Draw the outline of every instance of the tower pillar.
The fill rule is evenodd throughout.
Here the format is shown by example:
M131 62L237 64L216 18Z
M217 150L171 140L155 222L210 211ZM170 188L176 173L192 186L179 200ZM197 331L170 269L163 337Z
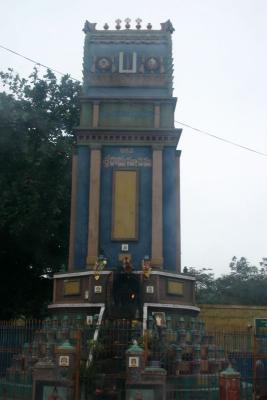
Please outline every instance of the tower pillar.
M181 151L177 150L176 155L176 206L176 253L177 251L176 258L176 269L179 274L181 271L181 231L180 210L180 159Z
M154 146L152 152L152 235L151 258L151 262L152 266L162 268L163 266L163 218L162 179L162 147L158 146Z
M90 177L89 204L89 210L88 233L87 258L86 261L87 267L92 268L97 260L99 247L99 220L100 198L100 180L101 158L101 150L100 146L91 147Z
M77 189L77 175L78 157L76 152L73 153L72 164L72 172L71 193L71 203L70 222L70 226L69 247L69 251L68 270L71 271L74 269L74 259L75 237L76 215L76 211Z

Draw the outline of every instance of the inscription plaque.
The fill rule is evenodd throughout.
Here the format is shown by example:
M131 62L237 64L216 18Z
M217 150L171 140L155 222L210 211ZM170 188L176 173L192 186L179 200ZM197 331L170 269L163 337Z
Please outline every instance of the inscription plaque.
M167 293L173 295L182 296L184 293L184 284L182 282L178 282L173 280L168 280L167 283Z
M76 280L78 279L74 280L64 280L64 296L80 295L80 280Z

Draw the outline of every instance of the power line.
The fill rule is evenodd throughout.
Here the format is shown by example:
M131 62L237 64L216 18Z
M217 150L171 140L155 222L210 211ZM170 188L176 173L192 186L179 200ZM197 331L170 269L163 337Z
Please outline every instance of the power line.
M206 131L193 127L191 125L178 121L174 121L177 123L181 125L189 128L193 130L211 137L224 142L232 145L255 153L259 155L267 157L267 154L260 152L256 150L229 140L210 133Z
M206 131L196 128L188 124L178 121L174 121L177 123L181 125L189 128L193 130L211 137L224 142L232 145L238 147L265 157L267 157L267 154L260 152L256 150L229 140L210 133ZM42 67L43 67L63 76L67 75L66 74L60 71L54 69L41 63L23 55L19 53L4 46L0 45L0 48L12 53ZM77 81L77 82L81 82L79 79L75 78L70 75L68 75L71 79Z
M0 49L1 48L16 55L25 59L39 66L43 67L52 71L63 76L67 75L66 74L62 72L47 66L37 61L23 55L19 53L4 46L0 45ZM69 77L73 80L80 82L80 80L69 75Z

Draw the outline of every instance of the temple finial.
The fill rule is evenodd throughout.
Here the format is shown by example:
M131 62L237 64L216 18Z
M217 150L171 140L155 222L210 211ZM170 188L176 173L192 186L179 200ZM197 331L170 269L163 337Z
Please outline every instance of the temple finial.
M122 29L121 28L121 22L123 22L119 19L117 19L115 20L116 24L115 28L118 30Z
M141 25L142 19L138 18L136 20L137 25L136 26L136 27L139 31L141 29Z
M130 18L126 18L125 21L126 25L125 23L125 28L128 29L130 29L131 25L130 26L131 19Z

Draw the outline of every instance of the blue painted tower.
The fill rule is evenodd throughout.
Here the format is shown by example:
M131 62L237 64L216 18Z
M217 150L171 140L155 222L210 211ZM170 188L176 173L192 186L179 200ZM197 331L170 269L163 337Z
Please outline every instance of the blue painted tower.
M177 99L173 95L172 25L170 21L161 24L161 29L152 29L151 23L143 30L139 18L135 27L131 27L130 20L126 18L124 27L118 19L113 30L106 25L102 30L96 29L96 24L86 22L83 30L85 34L80 124L76 131L76 151L73 158L69 264L68 273L55 275L54 304L50 307L90 307L115 301L114 288L118 291L124 284L113 273L130 274L135 277L134 289L126 288L123 296L137 296L130 290L137 290L141 310L144 304L163 304L163 307L174 305L196 312L194 305L194 278L181 274L180 215L180 152L177 147L182 130L174 128L174 114Z
M101 254L106 258L110 267L116 266L123 248L130 254L134 268L139 270L145 256L151 259L152 266L172 271L180 271L179 164L180 151L175 150L182 130L174 128L174 114L176 98L172 97L172 63L171 34L173 30L170 22L162 24L162 30L142 29L120 29L118 24L116 30L96 30L95 25L87 22L84 28L85 35L83 92L81 99L81 115L80 126L77 130L77 152L78 162L75 220L74 224L73 251L70 258L70 270L85 269L94 265L97 257Z

